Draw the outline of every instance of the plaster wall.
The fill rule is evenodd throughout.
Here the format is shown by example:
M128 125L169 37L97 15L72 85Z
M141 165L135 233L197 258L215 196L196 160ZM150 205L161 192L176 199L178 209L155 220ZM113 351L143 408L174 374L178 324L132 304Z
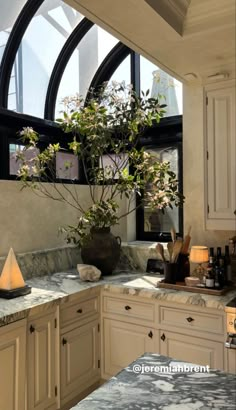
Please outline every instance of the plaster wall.
M37 250L41 250L65 246L65 242L62 235L58 234L58 227L76 223L78 212L66 204L48 199L40 198L28 188L21 190L22 186L20 181L2 181L0 183L0 229L1 233L0 248L0 256L6 255L11 246L17 253ZM90 203L90 199L87 187L83 186L67 186L75 190L82 199L82 203L86 206ZM64 194L69 198L68 193Z
M204 122L204 91L202 86L198 85L186 86L183 87L183 174L184 194L186 198L184 208L184 228L185 232L191 224L192 228L191 234L192 238L191 245L221 246L228 244L228 239L235 235L235 231L206 230L205 225L205 216L204 212L205 206L205 199L204 157L205 153L204 140Z

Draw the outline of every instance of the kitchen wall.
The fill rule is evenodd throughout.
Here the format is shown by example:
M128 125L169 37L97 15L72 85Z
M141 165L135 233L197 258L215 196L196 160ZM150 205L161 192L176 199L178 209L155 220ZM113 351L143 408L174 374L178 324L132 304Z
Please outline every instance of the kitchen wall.
M62 236L58 234L58 227L64 225L76 222L77 212L66 204L48 199L40 198L33 193L30 189L21 190L22 185L20 181L0 181L0 230L1 234L0 245L0 256L6 255L11 246L17 252L24 252L36 250L41 250L63 246L66 246ZM89 197L87 187L80 185L77 189L78 194L82 197L84 206L89 203ZM65 191L65 195L69 196Z
M204 144L204 110L203 87L199 85L183 86L183 99L184 103L183 112L183 157L184 193L186 197L184 208L184 226L186 231L189 225L193 226L191 234L192 238L191 245L223 246L228 243L229 238L235 235L235 231L226 231L206 230L204 219L204 191L205 187L204 166L204 157L205 153Z

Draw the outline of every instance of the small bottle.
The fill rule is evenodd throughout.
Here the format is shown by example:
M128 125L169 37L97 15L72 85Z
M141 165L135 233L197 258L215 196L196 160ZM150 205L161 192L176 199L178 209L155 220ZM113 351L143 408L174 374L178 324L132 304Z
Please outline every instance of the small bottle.
M227 244L225 247L225 259L224 257L225 265L225 270L226 282L227 284L231 282L232 280L232 271L231 260L229 251L229 247Z
M211 268L207 268L206 278L206 282L205 284L206 288L213 289L214 287L214 277L212 271L212 269Z

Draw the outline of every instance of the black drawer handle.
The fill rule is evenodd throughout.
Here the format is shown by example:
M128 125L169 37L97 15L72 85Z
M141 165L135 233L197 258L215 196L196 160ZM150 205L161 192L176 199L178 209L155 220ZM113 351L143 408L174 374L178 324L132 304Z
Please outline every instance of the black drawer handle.
M35 329L33 325L31 325L29 331L30 329L30 333L34 333L35 331Z
M161 340L164 341L165 341L166 337L164 333L163 333L161 337Z
M131 309L131 307L127 305L125 306L125 310L127 310L127 311Z
M189 317L185 319L190 323L195 320L193 319L195 318Z
M68 343L67 342L67 341L64 337L62 340L62 344L63 346Z
M148 333L148 337L152 338L153 336L153 332L151 331Z
M83 311L81 308L77 310L78 311L76 312L81 314Z

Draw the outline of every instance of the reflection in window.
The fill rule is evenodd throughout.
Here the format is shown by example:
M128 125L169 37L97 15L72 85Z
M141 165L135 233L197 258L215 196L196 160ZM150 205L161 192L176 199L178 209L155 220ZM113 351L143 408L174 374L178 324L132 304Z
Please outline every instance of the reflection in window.
M0 0L0 55L0 64L5 48L7 42L13 26L18 16L26 2L26 0L11 0L9 5L9 1L4 0Z
M30 23L25 33L14 64L11 77L8 104L9 109L39 117L43 117L45 100L49 79L56 60L66 40L76 25L84 17L61 0L45 0Z
M18 175L18 171L23 163L18 159L18 155L21 154L23 155L26 161L26 164L30 167L30 171L31 170L34 164L33 165L32 159L36 157L39 153L39 149L37 148L32 147L28 149L25 149L25 146L17 144L9 144L9 167L10 175Z
M182 84L178 81L165 72L160 69L152 63L141 56L140 61L140 70L141 86L141 90L146 92L149 88L150 92L150 96L155 97L159 95L165 96L161 100L163 104L167 104L165 116L167 117L172 116L178 115L182 115Z
M180 229L179 224L179 213L178 208L174 206L173 209L166 208L164 215L161 210L156 210L152 211L149 207L145 206L144 209L144 232L170 232L171 228L175 227L177 233ZM155 148L145 150L157 159L157 161L163 162L164 161L170 162L171 167L171 171L175 172L178 180L178 151L176 147L169 146L171 147ZM146 189L151 190L152 188L151 186Z
M56 177L60 179L77 180L78 180L79 176L78 165L78 157L73 154L61 152L57 152L59 153L56 153Z
M55 118L59 118L63 109L62 101L65 97L77 94L85 98L92 80L96 71L103 60L110 51L116 44L119 41L114 37L99 27L94 25L83 38L73 53L68 63L63 75L58 92L55 114Z

